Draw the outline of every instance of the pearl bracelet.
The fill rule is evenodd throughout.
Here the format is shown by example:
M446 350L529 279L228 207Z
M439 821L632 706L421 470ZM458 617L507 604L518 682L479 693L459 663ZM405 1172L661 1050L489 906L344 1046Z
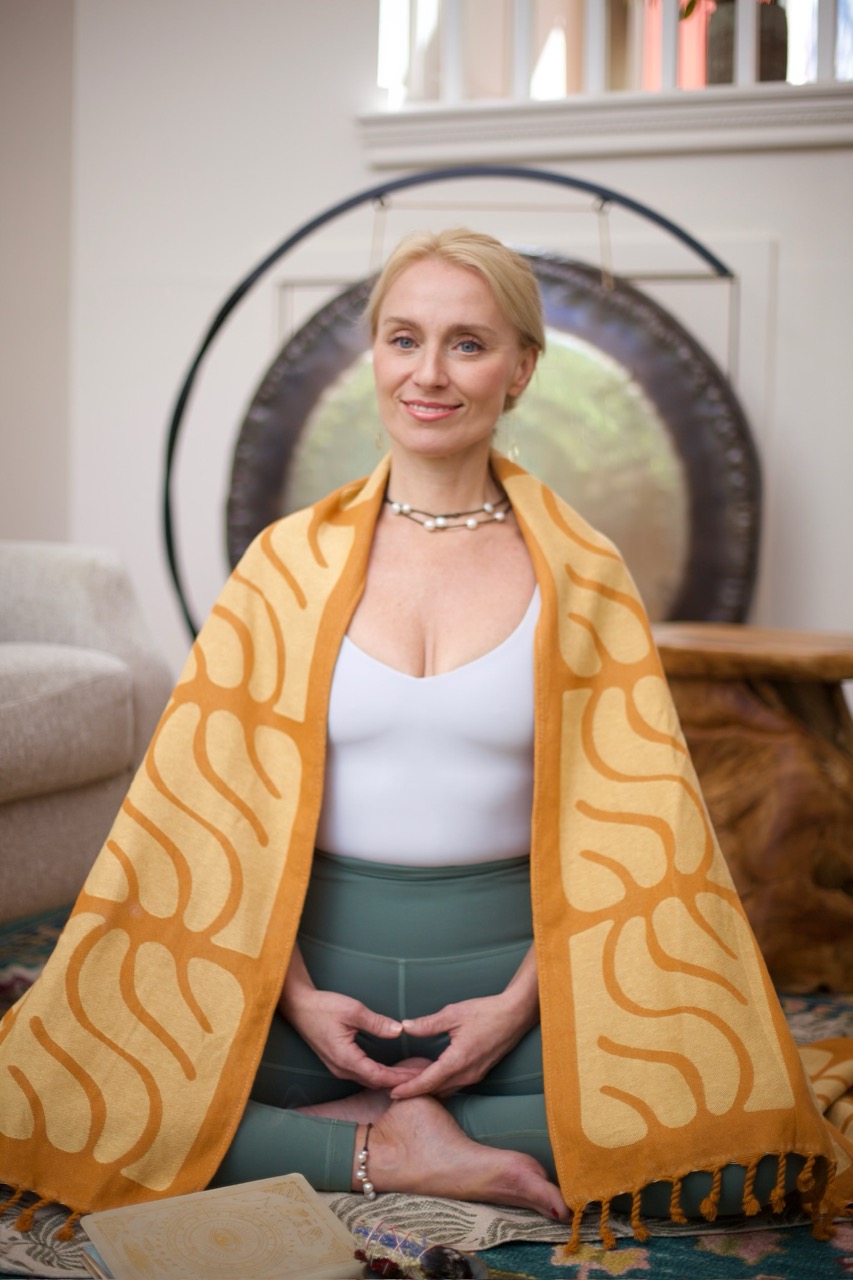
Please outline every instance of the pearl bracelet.
M372 1124L368 1122L363 1145L357 1156L356 1178L361 1182L364 1195L368 1200L374 1200L377 1194L373 1184L369 1179L367 1166L368 1156L368 1142Z

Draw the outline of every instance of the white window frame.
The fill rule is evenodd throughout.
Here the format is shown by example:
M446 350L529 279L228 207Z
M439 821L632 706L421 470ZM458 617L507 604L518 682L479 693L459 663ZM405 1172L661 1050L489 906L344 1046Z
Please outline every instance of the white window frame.
M613 93L541 102L479 102L421 105L396 112L376 111L360 114L357 125L367 162L376 169L417 167L427 165L558 160L577 158L853 146L853 81L792 85L782 82L765 82L747 86L712 86L697 92Z

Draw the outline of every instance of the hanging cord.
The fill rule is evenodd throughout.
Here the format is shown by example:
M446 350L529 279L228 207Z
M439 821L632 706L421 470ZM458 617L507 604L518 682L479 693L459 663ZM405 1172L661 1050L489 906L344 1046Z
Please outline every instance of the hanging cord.
M74 1228L77 1222L82 1216L82 1211L72 1211L69 1215L62 1227L55 1232L54 1238L59 1241L69 1241L73 1239L75 1234Z
M610 1210L611 1203L609 1199L604 1199L601 1204L600 1225L600 1236L604 1250L613 1250L616 1246L616 1238L609 1224Z
M650 1231L641 1220L641 1191L638 1187L632 1194L632 1201L630 1221L633 1233L634 1239L641 1243L647 1240L650 1235Z
M38 1210L52 1203L48 1198L42 1197L31 1205L24 1209L18 1217L14 1225L16 1230L22 1233L28 1232L32 1227L35 1215Z
M760 1212L761 1205L754 1193L754 1187L757 1170L757 1160L753 1160L748 1164L744 1185L742 1204L743 1210L746 1216L754 1216Z
M578 1251L580 1243L580 1234L584 1208L582 1207L572 1207L572 1224L570 1236L564 1247L564 1254L570 1255Z
M815 1155L810 1155L807 1160L797 1179L797 1189L802 1193L806 1193L812 1190L815 1185L814 1171L815 1167L816 1159Z
M0 1204L0 1215L6 1210L15 1206L20 1200L24 1194L24 1188L20 1188L18 1189L13 1189L13 1193L10 1197Z
M774 1213L781 1213L785 1206L786 1193L785 1192L785 1183L787 1159L785 1152L779 1154L777 1161L777 1176L773 1191L771 1194L771 1205Z
M674 1178L672 1184L670 1203L670 1216L672 1221L680 1225L686 1225L687 1219L681 1206L681 1190L682 1182L681 1178Z
M713 1172L711 1189L709 1195L703 1199L700 1205L700 1212L706 1220L712 1222L716 1220L721 1193L722 1181L722 1170L718 1167Z
M381 269L385 255L384 242L389 204L384 196L380 195L373 203L374 213L369 264L369 273L374 274Z
M603 199L598 199L595 203L595 208L599 237L599 248L601 279L602 288L606 292L612 292L614 288L614 278L611 230L609 218L610 210L610 201Z

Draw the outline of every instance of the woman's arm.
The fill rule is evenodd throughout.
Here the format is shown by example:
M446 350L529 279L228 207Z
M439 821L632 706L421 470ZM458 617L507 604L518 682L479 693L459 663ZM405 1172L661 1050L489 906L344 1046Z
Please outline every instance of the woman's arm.
M402 1032L401 1024L369 1009L359 1001L335 992L318 989L311 978L299 949L295 945L278 1003L279 1012L302 1037L336 1078L351 1080L369 1089L389 1089L411 1079L413 1070L404 1066L388 1067L369 1057L355 1042L356 1033L363 1031L381 1038L397 1038Z
M421 1094L448 1095L482 1079L539 1021L538 978L533 945L504 991L494 996L477 998L449 1005L435 1013L403 1022L402 1029L408 1034L425 1037L445 1033L450 1036L450 1044L436 1060L408 1081L393 1088L391 1094L392 1099L410 1098Z

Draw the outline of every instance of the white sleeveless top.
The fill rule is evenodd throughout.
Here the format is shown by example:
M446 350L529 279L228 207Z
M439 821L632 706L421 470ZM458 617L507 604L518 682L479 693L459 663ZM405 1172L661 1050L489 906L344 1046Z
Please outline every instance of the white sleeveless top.
M533 636L540 609L538 586L520 623L507 639L485 655L446 673L422 678L405 674L367 655L345 636L337 662L330 694L324 799L316 845L324 851L374 861L423 866L466 864L523 856L529 852L533 781Z

